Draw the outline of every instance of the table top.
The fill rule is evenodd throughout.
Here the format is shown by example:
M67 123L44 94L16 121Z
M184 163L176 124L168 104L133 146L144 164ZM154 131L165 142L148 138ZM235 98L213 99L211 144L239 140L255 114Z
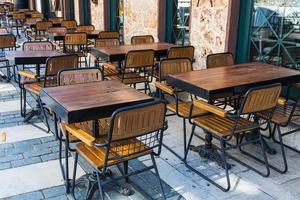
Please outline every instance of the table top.
M46 59L53 56L59 56L64 55L66 54L61 52L55 51L7 51L6 53L6 57L12 62L14 62L14 64L44 64L46 63Z
M221 95L229 92L234 92L247 90L248 88L260 85L266 84L277 83L288 84L293 83L300 82L300 71L294 70L288 68L262 63L253 62L255 63L249 63L237 65L222 67L201 70L193 71L185 73L180 73L175 75L171 75L167 77L167 82L171 85L187 91L203 98L209 99L217 97L225 97Z
M88 39L94 39L98 38L98 37L100 30L88 31L75 31L69 30L68 33L79 32L83 32L87 34ZM63 39L65 35L65 33L49 33L48 35L50 40L63 40Z
M83 121L92 120L104 117L109 117L117 109L121 107L152 101L153 98L125 85L118 81L104 81L98 82L65 86L46 88L43 89L40 95L43 102L55 112L64 122L69 123L81 122Z
M127 45L122 45L110 47L92 48L90 53L97 57L101 57L106 59L110 61L115 61L124 59L126 54L130 51L137 50L142 50L151 49L158 53L166 54L169 48L177 46L173 44L162 42L159 42L155 43L147 44Z

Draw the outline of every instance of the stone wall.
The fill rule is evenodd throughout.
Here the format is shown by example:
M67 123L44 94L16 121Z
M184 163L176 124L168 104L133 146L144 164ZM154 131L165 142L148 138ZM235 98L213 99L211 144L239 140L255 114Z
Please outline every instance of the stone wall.
M98 4L95 4L91 2L91 7L90 5L91 13L91 24L93 24L94 25L96 30L104 30L104 1L102 0L98 0Z
M124 0L124 29L125 43L130 43L131 37L137 35L153 35L155 41L158 41L158 31L159 29L158 24L159 17L158 19L159 7L159 0Z
M198 68L206 68L205 61L207 55L213 53L217 53L226 51L226 40L228 24L228 19L230 0L192 0L192 5L190 23L190 39L191 45L195 46L195 55L196 61L195 66Z

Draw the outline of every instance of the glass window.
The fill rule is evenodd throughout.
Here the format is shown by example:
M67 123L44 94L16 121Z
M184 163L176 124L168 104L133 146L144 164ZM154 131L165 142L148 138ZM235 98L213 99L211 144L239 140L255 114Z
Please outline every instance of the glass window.
M254 0L254 8L251 34L250 57L250 61L262 61L274 64L300 69L300 0Z

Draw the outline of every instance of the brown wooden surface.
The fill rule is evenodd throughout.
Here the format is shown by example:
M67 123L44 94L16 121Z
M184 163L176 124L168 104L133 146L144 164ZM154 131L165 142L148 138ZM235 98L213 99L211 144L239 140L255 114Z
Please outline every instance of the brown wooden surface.
M190 72L171 75L167 78L168 84L187 91L207 99L214 97L223 97L221 93L231 92L235 92L248 89L250 87L266 84L275 83L289 84L292 83L300 82L300 71L294 70L287 68L271 65L263 63L247 63L243 64L209 69L202 70L198 70Z
M169 48L174 47L177 45L162 42L158 42L156 43L147 44L129 45L124 45L109 47L104 47L92 48L91 53L92 54L96 57L101 57L109 61L117 61L124 60L125 56L129 51L140 50L144 50L151 49L155 51L156 55L166 55Z
M99 35L100 30L88 31L74 31L70 30L66 32L68 33L79 32L83 32L87 34L87 38L90 39L94 39L98 38L98 33ZM49 39L52 40L56 41L59 40L63 40L65 35L66 34L60 33L49 33Z
M73 123L91 120L100 118L104 117L108 117L118 108L130 105L134 105L136 104L153 100L153 98L146 95L132 88L126 86L118 81L104 81L95 83L79 84L75 85L46 88L42 90L41 95L42 101L55 112L58 116L62 118L64 122L69 123Z
M48 57L57 56L64 55L66 54L61 52L55 51L10 51L6 52L6 54L7 57L13 58L16 65L25 64L45 64Z

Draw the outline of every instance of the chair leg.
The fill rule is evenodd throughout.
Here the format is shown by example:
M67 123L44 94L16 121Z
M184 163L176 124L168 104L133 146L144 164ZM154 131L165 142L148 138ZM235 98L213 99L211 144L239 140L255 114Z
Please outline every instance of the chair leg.
M68 156L69 144L69 139L67 138L65 140L65 177L66 193L68 194L70 193L69 174L69 160ZM69 136L65 136L67 137Z
M124 171L124 175L127 175L128 173L128 161L124 161L126 162L123 162ZM129 177L126 177L125 180L128 184L129 181Z
M40 108L42 112L43 117L44 117L47 128L47 133L51 132L50 131L50 128L47 116L45 110L43 106L43 104L40 98L41 97L38 97L38 101L40 106Z
M227 188L226 186L225 191L229 191L231 186L230 182L229 171L228 167L229 165L227 163L227 157L225 149L225 143L221 138L220 143L221 151L221 155L223 162L223 164L225 171L227 183Z
M26 117L26 99L27 99L26 95L26 91L23 87L23 117Z
M183 118L183 134L184 148L184 155L186 155L187 148L186 150L187 147L186 140L186 120L187 119Z
M74 195L75 188L76 176L77 170L78 158L78 154L79 153L75 152L74 165L73 173L72 182L72 188L71 193L75 200L75 193Z
M20 111L21 117L25 117L23 115L23 90L20 86Z
M193 136L194 136L196 125L193 125L192 127L192 131L190 137L186 148L186 152L184 156L184 163L187 163L187 158L188 154L191 144Z
M101 181L102 177L101 178L99 172L96 172L97 176L97 180L99 189L100 199L103 200L104 200L104 193L102 185L102 179Z
M282 141L284 147L285 147L295 152L300 153L300 150L299 150L288 145L283 143ZM282 137L286 135L288 135L292 133L294 133L300 130L300 129L297 129L290 131L286 133L281 133L281 135ZM275 137L274 135L272 138L274 142L280 144L280 140L279 142Z
M155 159L153 154L151 154L151 158L154 168L156 174L159 182L159 185L161 190L161 194L164 200L166 200L166 198L163 187L162 181L161 181L159 173L157 167Z
M64 180L66 181L66 179L64 167L62 160L62 142L60 139L59 144L59 162L62 174Z

